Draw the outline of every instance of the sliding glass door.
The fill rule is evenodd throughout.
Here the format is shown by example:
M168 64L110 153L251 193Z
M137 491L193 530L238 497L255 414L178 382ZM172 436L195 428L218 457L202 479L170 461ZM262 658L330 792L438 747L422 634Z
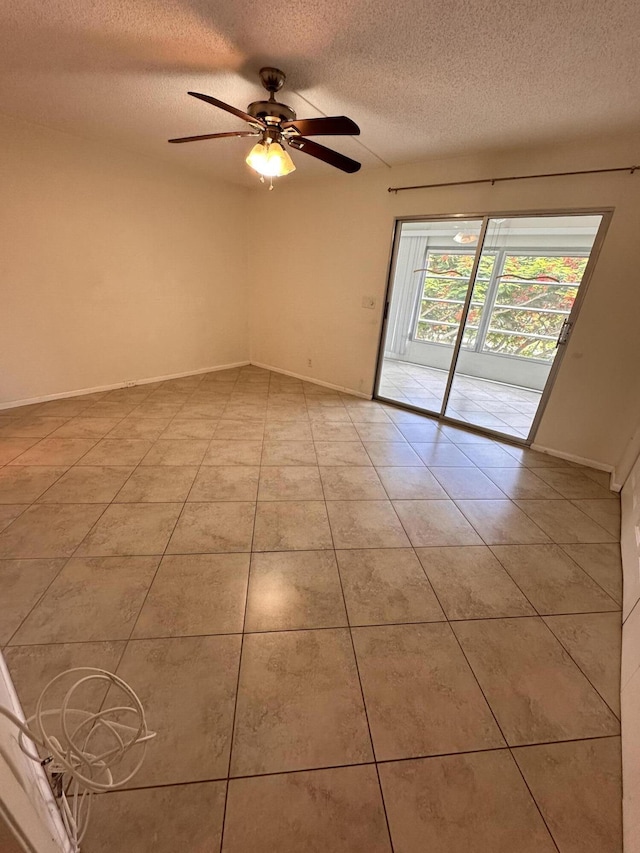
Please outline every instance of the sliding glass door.
M380 356L376 396L387 400L523 441L530 441L551 386L554 362L575 321L594 246L602 241L606 214L580 213L408 221L398 222L392 264L390 291Z
M378 394L388 399L420 408L433 414L439 414L443 408L449 373L451 368L464 305L471 284L475 279L478 245L483 229L482 217L461 222L454 220L431 220L401 223L393 260L393 294L388 307L386 342L379 375Z

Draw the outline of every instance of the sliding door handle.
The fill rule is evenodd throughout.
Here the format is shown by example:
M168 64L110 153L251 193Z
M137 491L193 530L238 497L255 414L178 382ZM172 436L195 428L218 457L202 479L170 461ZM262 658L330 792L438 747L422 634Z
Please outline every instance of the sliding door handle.
M556 348L562 345L566 345L570 336L573 322L566 318L563 322L556 344Z

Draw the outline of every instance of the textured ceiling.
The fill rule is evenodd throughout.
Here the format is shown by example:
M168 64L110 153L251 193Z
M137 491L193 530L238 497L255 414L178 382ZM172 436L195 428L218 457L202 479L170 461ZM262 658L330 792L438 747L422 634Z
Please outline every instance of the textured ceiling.
M279 97L303 117L346 113L361 126L360 139L322 140L367 166L408 162L466 151L592 136L640 128L640 4L635 0L405 0L317 0L313 3L296 0L59 0L0 0L0 112L200 169L235 182L255 185L256 177L242 162L251 140L231 139L169 147L166 138L244 128L241 121L186 95L188 89L207 93L242 108L264 95L255 73L264 64L280 66L289 78ZM339 174L332 168L301 153L292 154L301 175Z

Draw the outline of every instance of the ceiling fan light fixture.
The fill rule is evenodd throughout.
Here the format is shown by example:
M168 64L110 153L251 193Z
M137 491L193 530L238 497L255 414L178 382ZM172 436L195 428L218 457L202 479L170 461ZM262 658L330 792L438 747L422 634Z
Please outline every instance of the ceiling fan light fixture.
M460 231L453 238L454 242L465 245L466 244L472 244L478 242L478 234Z
M280 143L271 141L261 141L253 147L246 159L246 163L253 169L261 175L265 177L279 177L284 176L294 171L296 167L288 153Z

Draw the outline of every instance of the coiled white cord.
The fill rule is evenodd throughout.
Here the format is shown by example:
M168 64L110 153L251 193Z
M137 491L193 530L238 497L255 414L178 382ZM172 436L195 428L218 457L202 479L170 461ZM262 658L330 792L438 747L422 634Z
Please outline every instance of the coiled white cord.
M135 691L121 678L105 670L87 667L80 667L67 670L54 677L45 687L39 696L34 714L24 722L5 707L0 706L0 713L12 721L20 731L19 740L21 749L28 757L44 766L50 775L53 789L58 799L63 822L74 847L74 853L78 853L90 819L92 794L122 787L134 777L145 759L148 742L156 735L147 728L144 708ZM103 682L124 694L131 704L121 704L92 713L86 710L72 707L71 701L76 691L93 683ZM62 680L75 673L82 674L66 691L60 708L46 709L46 698L51 688ZM140 753L131 770L120 779L114 774L126 755L137 747ZM59 732L54 735L47 726L48 721L57 721ZM27 739L37 746L46 757L28 749Z

